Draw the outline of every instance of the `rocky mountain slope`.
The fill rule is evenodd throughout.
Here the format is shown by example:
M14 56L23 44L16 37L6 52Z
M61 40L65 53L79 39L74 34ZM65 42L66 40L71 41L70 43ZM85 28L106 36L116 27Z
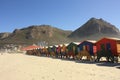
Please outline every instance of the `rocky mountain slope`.
M67 37L71 32L72 31L67 31L56 28L49 25L41 25L39 26L35 25L37 26L33 25L35 26L30 26L25 28L19 29L15 29L10 35L3 38L1 38L0 43L4 43L8 44L7 43L26 44L32 44L42 42L46 42L46 44L50 45L55 44L69 42L69 39Z
M83 25L71 33L68 37L70 38L85 39L96 39L102 37L119 37L119 35L120 33L118 28L117 28L113 25L109 23L102 19L91 18L90 20L89 20Z
M11 33L6 33L8 32L4 33L0 33L0 39L3 39L9 36Z
M35 25L20 29L16 29L11 33L0 33L0 45L3 44L29 44L46 43L48 45L50 45L66 43L74 41L80 41L89 39L92 40L97 40L103 37L113 37L120 38L120 33L118 28L117 28L113 25L102 19L91 18L90 20L89 20L84 24L80 27L74 31L73 32L71 31L62 30L51 26L49 25Z

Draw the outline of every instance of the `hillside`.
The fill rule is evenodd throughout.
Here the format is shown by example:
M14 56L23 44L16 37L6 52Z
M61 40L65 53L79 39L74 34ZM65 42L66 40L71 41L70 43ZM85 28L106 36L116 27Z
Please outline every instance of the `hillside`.
M77 29L68 36L69 38L84 39L98 39L102 37L119 37L120 33L118 28L117 28L113 25L102 19L91 18L90 20L89 20L83 25Z
M1 39L0 42L2 44L12 43L17 44L32 44L40 42L46 42L46 44L50 45L67 42L71 41L66 37L71 33L71 31L67 31L56 28L49 25L43 25L37 26L33 25L35 26L30 26L25 28L19 29L15 29L10 35L6 37Z
M0 33L0 39L3 39L9 36L11 33L6 33L8 32L4 33Z
M97 40L103 37L113 37L120 38L120 33L118 28L117 28L113 25L106 21L102 19L91 18L90 20L89 20L84 24L80 27L74 31L73 32L71 31L62 30L51 26L49 25L37 25L29 26L25 28L20 29L16 29L11 33L0 33L0 44L29 44L35 44L39 43L40 44L44 43L48 45L50 45L66 43L73 41L80 41L89 39L93 40Z

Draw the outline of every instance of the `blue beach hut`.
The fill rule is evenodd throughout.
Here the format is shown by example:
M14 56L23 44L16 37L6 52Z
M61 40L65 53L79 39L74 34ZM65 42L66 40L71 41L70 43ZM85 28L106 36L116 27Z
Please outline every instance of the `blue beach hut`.
M82 42L79 44L79 49L80 51L85 50L86 50L91 54L89 55L94 55L94 53L96 49L95 43L96 41L87 40Z

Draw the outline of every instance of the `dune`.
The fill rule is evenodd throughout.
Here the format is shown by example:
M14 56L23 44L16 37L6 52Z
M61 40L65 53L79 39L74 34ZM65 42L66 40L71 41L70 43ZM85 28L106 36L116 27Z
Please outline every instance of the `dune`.
M120 71L119 66L120 68L119 62L118 64L114 64L110 63L107 65L106 65L103 63L88 63L76 61L70 61L66 60L56 59L45 57L30 56L28 55L15 53L13 54L4 53L3 55L0 55L0 80L120 80Z

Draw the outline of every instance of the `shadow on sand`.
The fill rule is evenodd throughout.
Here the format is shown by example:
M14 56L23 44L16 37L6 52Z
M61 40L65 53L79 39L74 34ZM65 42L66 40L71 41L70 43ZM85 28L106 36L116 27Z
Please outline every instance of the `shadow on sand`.
M89 64L96 64L98 66L103 66L110 67L114 67L118 69L120 69L120 63L113 63L104 61L98 62L85 60L77 60L71 59L61 58L63 59L59 58L52 58L55 59L59 59L65 61L74 61L76 63Z
M68 59L64 58L61 59L61 58L48 57L46 58L59 59L65 61L74 61L76 63L89 64L96 64L98 66L103 66L110 67L114 67L118 69L120 69L120 62L118 63L104 62L106 61L97 62L93 61L81 60ZM45 56L37 56L40 57L47 57ZM33 55L32 54L32 56L33 56Z
M120 69L120 66L116 66L117 69Z
M114 67L118 69L120 69L120 63L112 63L106 62L103 62L95 64L98 66L103 66L110 67Z
M104 62L105 61L101 62L103 61L99 62L89 61L79 61L77 60L74 62L78 63L89 64L96 64L98 66L103 66L110 67L114 67L118 69L120 69L120 63L116 63Z
M99 66L104 66L111 67L120 66L120 63L115 63L105 62L102 62L95 64Z

